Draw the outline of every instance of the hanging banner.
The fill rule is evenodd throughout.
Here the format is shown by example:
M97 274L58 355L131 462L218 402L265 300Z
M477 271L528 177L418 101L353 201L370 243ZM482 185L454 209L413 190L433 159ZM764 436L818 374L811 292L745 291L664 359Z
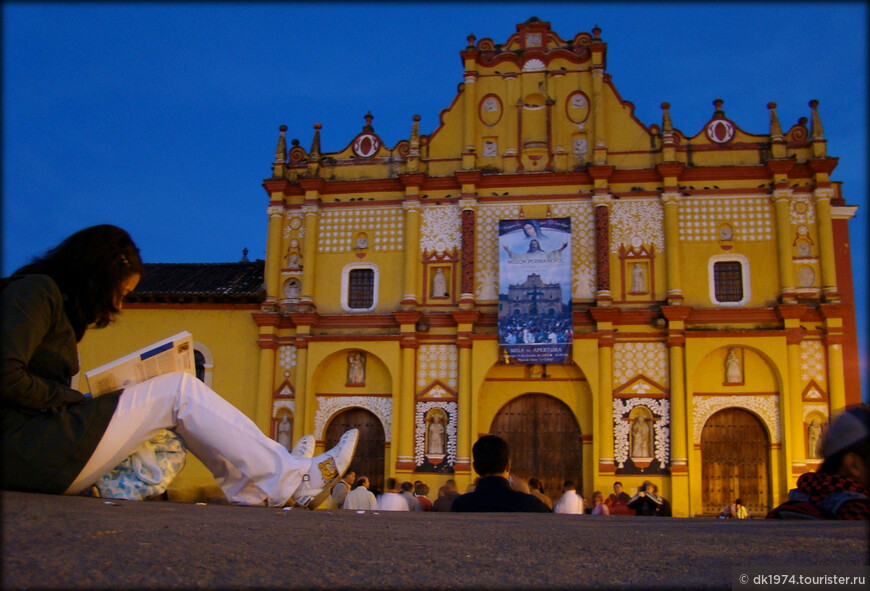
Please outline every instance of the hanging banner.
M570 218L542 219L500 220L499 225L499 342L502 362L524 364L559 364L568 362L573 335L573 328L571 308L571 249Z

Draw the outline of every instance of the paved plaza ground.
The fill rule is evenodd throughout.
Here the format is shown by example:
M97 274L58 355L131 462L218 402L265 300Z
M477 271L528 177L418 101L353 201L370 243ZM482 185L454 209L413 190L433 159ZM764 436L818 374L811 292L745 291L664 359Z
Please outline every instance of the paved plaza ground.
M868 523L735 520L518 514L393 513L328 510L311 511L172 502L134 502L2 492L2 589L409 589L498 589L655 588L732 589L732 567L746 567L749 573L771 566L790 568L822 567L843 575L846 567L870 565Z

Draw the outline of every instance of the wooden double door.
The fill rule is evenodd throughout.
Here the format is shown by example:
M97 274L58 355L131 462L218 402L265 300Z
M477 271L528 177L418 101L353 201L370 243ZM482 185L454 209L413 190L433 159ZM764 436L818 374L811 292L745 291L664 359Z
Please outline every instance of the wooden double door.
M326 449L330 449L337 444L341 436L349 429L356 429L360 431L358 443L350 469L354 470L357 476L364 475L368 476L370 480L370 491L383 491L385 475L385 433L380 420L371 412L365 409L355 407L343 411L332 420L326 431L324 438Z
M701 434L702 488L703 513L708 515L717 514L725 507L740 498L752 517L762 517L770 510L769 464L769 441L762 423L751 412L737 408L727 408L717 412L708 419Z
M498 412L493 421L489 432L505 439L509 446L513 474L526 480L533 477L539 478L544 485L545 493L555 501L561 496L564 480L573 480L579 493L583 491L582 468L582 444L580 428L570 408L558 399L546 394L533 393L523 395L509 402Z

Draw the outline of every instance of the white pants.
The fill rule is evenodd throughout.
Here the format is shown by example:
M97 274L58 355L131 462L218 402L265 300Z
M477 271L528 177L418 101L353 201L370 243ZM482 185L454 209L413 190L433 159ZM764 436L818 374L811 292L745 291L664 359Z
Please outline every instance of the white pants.
M79 494L135 451L160 429L172 429L182 437L187 447L212 473L230 502L246 505L260 504L265 500L269 506L282 506L297 489L312 460L289 455L287 449L263 434L254 422L199 380L187 373L179 372L160 376L124 389L112 418L93 455L65 494Z

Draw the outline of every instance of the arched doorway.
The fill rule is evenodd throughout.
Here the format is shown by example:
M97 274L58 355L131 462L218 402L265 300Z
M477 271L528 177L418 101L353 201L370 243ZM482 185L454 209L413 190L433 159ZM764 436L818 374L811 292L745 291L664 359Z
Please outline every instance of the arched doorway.
M380 420L372 413L365 409L355 407L342 411L333 418L325 432L324 438L326 450L337 444L341 436L349 429L358 429L360 433L355 455L350 467L359 475L365 474L370 478L370 489L383 490L385 462L385 432Z
M578 491L582 491L582 445L580 428L568 405L551 396L537 393L523 395L509 402L498 412L493 420L490 432L505 439L510 447L512 473L526 480L535 476L542 481L546 494L555 500L559 498L565 480L573 480Z
M701 434L702 484L702 501L704 514L718 514L722 508L740 498L752 516L763 516L770 510L769 464L769 441L763 425L751 412L737 408L726 408L715 413L706 422Z

